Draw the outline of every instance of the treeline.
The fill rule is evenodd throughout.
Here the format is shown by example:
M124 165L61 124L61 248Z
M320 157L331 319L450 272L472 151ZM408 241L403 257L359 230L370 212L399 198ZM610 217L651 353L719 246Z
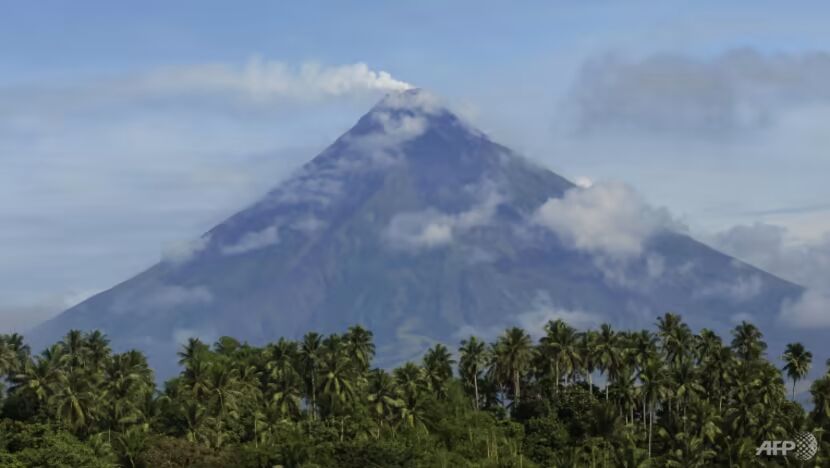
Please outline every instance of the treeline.
M420 363L409 362L389 371L372 367L375 350L371 332L356 325L344 333L325 336L311 332L298 341L282 340L257 348L225 336L212 345L191 338L177 353L182 372L158 389L144 355L136 350L114 355L102 333L70 331L62 341L33 356L20 335L0 336L0 370L6 381L0 426L0 466L9 467L227 467L568 467L830 466L830 435L821 437L830 427L830 376L826 375L811 385L814 408L809 412L794 401L796 383L808 373L813 356L797 342L788 346L782 370L767 360L762 334L754 325L744 322L733 329L728 344L709 329L695 335L678 315L668 314L658 319L655 331L617 331L608 325L581 333L561 320L548 322L542 338L535 342L525 329L510 328L491 344L474 337L462 341L456 354L440 343L428 350ZM756 456L756 449L763 440L790 440L799 432L813 432L819 440L819 455L804 466L792 459Z

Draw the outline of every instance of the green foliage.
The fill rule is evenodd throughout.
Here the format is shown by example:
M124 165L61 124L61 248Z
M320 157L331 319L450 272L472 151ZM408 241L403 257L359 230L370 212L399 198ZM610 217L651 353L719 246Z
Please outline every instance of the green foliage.
M818 466L830 461L830 374L811 384L814 407L810 413L789 400L785 380L794 383L806 376L813 355L797 342L788 346L782 370L767 362L762 332L749 322L735 327L728 345L710 329L694 334L679 315L668 313L657 320L656 331L619 331L606 324L595 330L578 331L560 319L546 324L537 343L526 330L512 327L490 344L474 336L462 341L456 355L442 343L429 348L420 363L409 362L389 370L371 368L376 351L370 331L358 326L328 337L309 332L300 342L283 339L258 348L226 336L211 345L193 338L177 353L182 372L157 391L152 371L141 352L113 353L104 334L70 331L64 339L33 357L19 335L0 336L0 372L8 383L0 423L0 466L175 468L180 467L419 467L652 466L751 466L776 460L760 460L753 453L759 440L780 440L800 431L813 431L819 440Z
M79 467L102 468L116 466L111 454L96 452L95 447L89 443L84 443L68 432L57 429L45 424L33 424L7 420L3 420L0 424L0 442L2 450L0 454L0 466L71 468Z

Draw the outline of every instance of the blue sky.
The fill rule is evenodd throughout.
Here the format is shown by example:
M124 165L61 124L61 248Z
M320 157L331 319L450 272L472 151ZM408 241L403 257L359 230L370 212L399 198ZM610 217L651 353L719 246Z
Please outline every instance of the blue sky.
M21 329L152 264L170 245L192 238L256 198L348 128L384 91L382 83L404 82L429 89L495 139L567 176L628 182L654 204L668 207L697 237L802 284L830 276L830 153L830 57L829 5L824 2L695 2L294 2L146 2L130 5L99 1L6 4L0 22L0 206L0 328ZM351 84L331 91L332 79L340 86L345 72Z

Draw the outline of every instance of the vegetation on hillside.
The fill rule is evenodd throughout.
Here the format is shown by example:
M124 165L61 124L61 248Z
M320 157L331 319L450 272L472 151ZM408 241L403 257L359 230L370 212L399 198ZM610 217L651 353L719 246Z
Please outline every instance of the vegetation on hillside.
M438 343L417 363L408 362L390 371L372 367L375 350L371 332L356 325L343 334L323 336L310 331L301 341L280 340L257 348L224 336L212 345L191 338L177 353L182 372L158 390L145 357L137 350L114 355L102 333L70 331L62 341L33 356L18 334L0 337L0 373L6 376L0 435L0 465L11 467L186 467L531 467L570 466L607 467L830 466L830 374L817 380L810 386L815 408L808 412L794 401L796 384L807 375L813 356L798 343L788 346L782 370L767 361L762 333L749 322L735 327L727 343L709 329L695 335L678 315L668 314L658 319L655 331L618 331L605 324L596 330L578 331L561 320L548 322L539 341L520 328L509 328L492 344L473 336L461 342L457 353ZM821 452L807 465L785 457L756 457L756 448L763 440L788 440L804 430L816 434Z

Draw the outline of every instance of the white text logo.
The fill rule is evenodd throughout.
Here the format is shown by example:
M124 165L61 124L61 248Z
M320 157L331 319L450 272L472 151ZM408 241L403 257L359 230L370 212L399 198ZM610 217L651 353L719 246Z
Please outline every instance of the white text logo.
M797 435L794 440L771 440L764 441L756 450L756 455L777 456L787 456L792 452L794 459L805 461L810 460L816 455L818 448L818 444L816 438L810 433L805 432Z

